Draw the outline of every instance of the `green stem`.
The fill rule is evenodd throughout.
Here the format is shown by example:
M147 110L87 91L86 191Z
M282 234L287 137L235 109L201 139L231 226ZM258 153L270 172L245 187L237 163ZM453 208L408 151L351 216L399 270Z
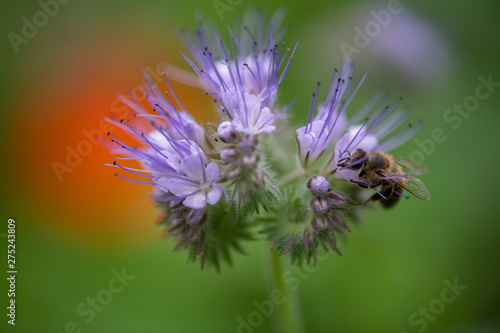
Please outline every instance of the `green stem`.
M300 170L296 170L282 177L279 181L280 185L282 186L286 185L295 180L306 175L306 172L302 169L298 169Z
M303 333L304 331L299 299L295 291L290 288L283 280L285 269L283 261L277 253L268 246L264 246L264 252L268 293L269 299L275 305L274 322L274 332L299 333ZM266 241L264 244L269 245Z

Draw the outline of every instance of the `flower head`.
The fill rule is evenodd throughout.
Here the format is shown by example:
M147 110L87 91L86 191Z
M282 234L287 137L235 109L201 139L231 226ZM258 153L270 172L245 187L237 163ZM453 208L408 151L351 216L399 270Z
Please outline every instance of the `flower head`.
M183 204L187 207L194 209L204 208L206 204L215 204L220 200L223 190L223 186L217 183L219 176L219 169L216 163L212 162L207 165L203 162L203 157L199 154L194 155L190 155L182 159L180 166L183 173L173 177L168 175L158 179L157 183L159 188L164 191L172 193L179 198L184 198Z
M148 106L135 98L120 96L121 101L135 111L133 120L110 121L125 131L139 146L130 145L108 132L117 147L115 152L118 156L112 166L131 174L133 178L119 177L154 186L154 199L164 212L160 223L165 225L167 234L177 238L176 249L188 249L190 261L199 257L202 267L206 261L219 269L220 259L231 263L230 250L243 251L238 241L252 239L257 226L272 242L272 248L284 254L290 253L293 261L315 261L319 249L331 250L340 254L336 236L350 231L348 220L356 219L361 208L362 190L376 191L368 200L386 200L381 204L387 208L393 206L406 191L421 199L427 200L429 196L424 184L410 174L422 174L425 168L403 159L397 159L385 153L407 141L419 128L409 125L400 131L396 129L406 121L408 110L399 108L400 98L389 107L387 94L379 92L349 120L346 112L366 76L352 89L352 66L347 60L341 71L335 71L325 98L319 98L319 83L310 103L308 119L304 126L296 130L300 167L296 163L296 157L287 150L286 139L293 140L278 120L285 111L275 106L278 88L289 69L294 52L277 44L283 36L280 11L275 14L268 25L262 25L259 13L251 12L245 18L240 31L229 30L229 43L201 23L194 34L184 33L184 40L190 53L186 59L215 100L221 113L218 124L200 126L185 108L167 80L168 92L162 93L147 75L143 90ZM123 165L129 160L134 160L141 166L136 168Z
M305 127L301 127L296 131L296 135L299 151L299 158L303 166L312 165L324 152L329 146L337 141L345 131L347 126L347 120L345 111L364 79L364 77L347 101L345 98L346 93L352 80L351 74L352 70L349 62L347 62L340 76L337 70L335 70L328 92L323 104L317 106L317 102L319 90L319 83L311 101L307 123Z
M219 182L219 167L215 162L211 162L202 148L208 146L205 132L186 110L178 110L168 94L166 99L146 75L146 83L143 88L148 102L156 114L149 113L139 103L135 103L129 99L122 97L123 101L137 112L134 116L150 119L150 123L142 129L128 121L121 120L120 123L114 122L143 144L144 148L134 147L127 145L113 136L113 140L119 147L117 153L126 154L127 158L138 159L143 169L134 169L120 165L115 161L113 165L139 176L150 178L150 184L156 185L155 198L157 202L178 202L191 209L199 209L204 208L206 204L216 204L220 199L224 188ZM177 99L172 89L173 96Z
M263 133L269 133L274 131L276 127L272 124L276 117L270 110L268 107L261 107L262 104L255 95L248 95L245 99L241 101L238 107L233 110L234 118L232 122L234 131L244 134L257 135Z
M241 133L250 134L268 133L274 131L273 121L277 116L273 113L278 87L286 75L292 61L292 57L295 50L286 49L284 43L279 46L277 44L284 34L284 30L280 28L283 17L282 13L278 11L271 19L266 29L261 26L262 17L256 12L247 12L239 37L230 29L230 40L229 45L225 44L219 33L209 33L204 23L200 23L198 28L193 35L184 33L184 41L192 59L185 57L192 68L200 77L205 85L220 103L220 111L227 115L228 119L235 122L234 130Z

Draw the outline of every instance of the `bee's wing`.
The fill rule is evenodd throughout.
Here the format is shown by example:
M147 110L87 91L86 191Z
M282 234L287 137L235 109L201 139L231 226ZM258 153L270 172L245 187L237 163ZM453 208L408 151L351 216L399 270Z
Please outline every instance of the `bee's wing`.
M411 173L409 174L416 175L416 176L426 174L428 170L427 169L426 167L419 163L411 160L400 157L393 157L395 162L402 167L405 171Z
M404 182L399 179L393 179L392 181L401 186L410 193L415 196L423 200L430 200L430 196L429 192L423 182L418 179L419 178L411 177L405 177Z

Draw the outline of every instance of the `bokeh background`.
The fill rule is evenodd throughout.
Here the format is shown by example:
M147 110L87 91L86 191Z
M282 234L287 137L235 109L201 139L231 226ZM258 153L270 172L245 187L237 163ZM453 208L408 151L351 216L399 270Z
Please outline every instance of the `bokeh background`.
M185 264L186 253L172 252L173 242L162 237L162 230L154 224L159 214L148 197L151 188L123 181L111 175L115 171L102 165L113 161L106 147L98 143L79 147L87 153L57 178L53 162L65 164L69 149L74 149L92 133L100 130L101 119L111 113L117 94L142 83L141 67L169 62L187 70L173 32L174 27L195 27L195 11L222 26L233 24L237 13L256 5L269 14L282 5L288 10L287 20L291 28L284 40L290 45L300 40L291 70L280 90L282 104L293 99L298 102L292 113L292 123L305 122L310 95L317 80L326 83L334 67L342 62L341 42L355 46L356 30L375 18L369 11L387 9L388 2L360 1L218 1L71 1L60 5L57 13L15 49L7 37L10 32L21 35L25 17L30 21L42 7L37 1L1 2L0 106L1 188L0 258L1 332L145 332L236 332L239 317L246 319L256 308L253 302L267 299L261 242L247 244L248 256L236 256L234 268L224 267L221 275L210 269L201 273L197 264ZM412 120L424 119L424 125L416 137L394 153L406 157L421 150L414 140L429 141L435 128L441 128L447 138L422 159L431 172L422 178L432 194L432 201L407 200L389 212L376 208L367 212L365 225L355 229L342 246L343 257L330 256L302 281L298 290L307 332L417 332L423 325L412 326L408 318L440 297L447 279L468 287L421 331L430 332L500 332L499 226L498 191L500 92L498 87L457 125L443 118L449 108L475 94L479 75L500 82L499 3L493 0L472 4L467 1L401 1L402 11L353 56L358 80L365 71L369 73L351 111L362 105L381 83L413 106ZM7 324L6 239L8 218L16 219L17 305L16 327ZM78 314L77 307L107 288L115 270L136 277L92 318ZM200 121L210 120L214 116L204 111L208 103L200 91L178 84L177 92ZM273 326L269 317L254 332L269 332ZM220 16L215 5L221 2L230 8Z

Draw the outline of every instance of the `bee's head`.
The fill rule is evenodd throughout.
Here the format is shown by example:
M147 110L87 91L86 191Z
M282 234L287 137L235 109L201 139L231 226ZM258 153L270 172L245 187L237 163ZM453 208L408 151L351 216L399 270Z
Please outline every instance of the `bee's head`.
M337 163L337 167L342 168L346 168L350 169L355 170L359 169L362 165L362 164L366 159L366 152L362 149L358 148L357 147L352 154L348 151L347 150L348 156L348 157L342 159Z

